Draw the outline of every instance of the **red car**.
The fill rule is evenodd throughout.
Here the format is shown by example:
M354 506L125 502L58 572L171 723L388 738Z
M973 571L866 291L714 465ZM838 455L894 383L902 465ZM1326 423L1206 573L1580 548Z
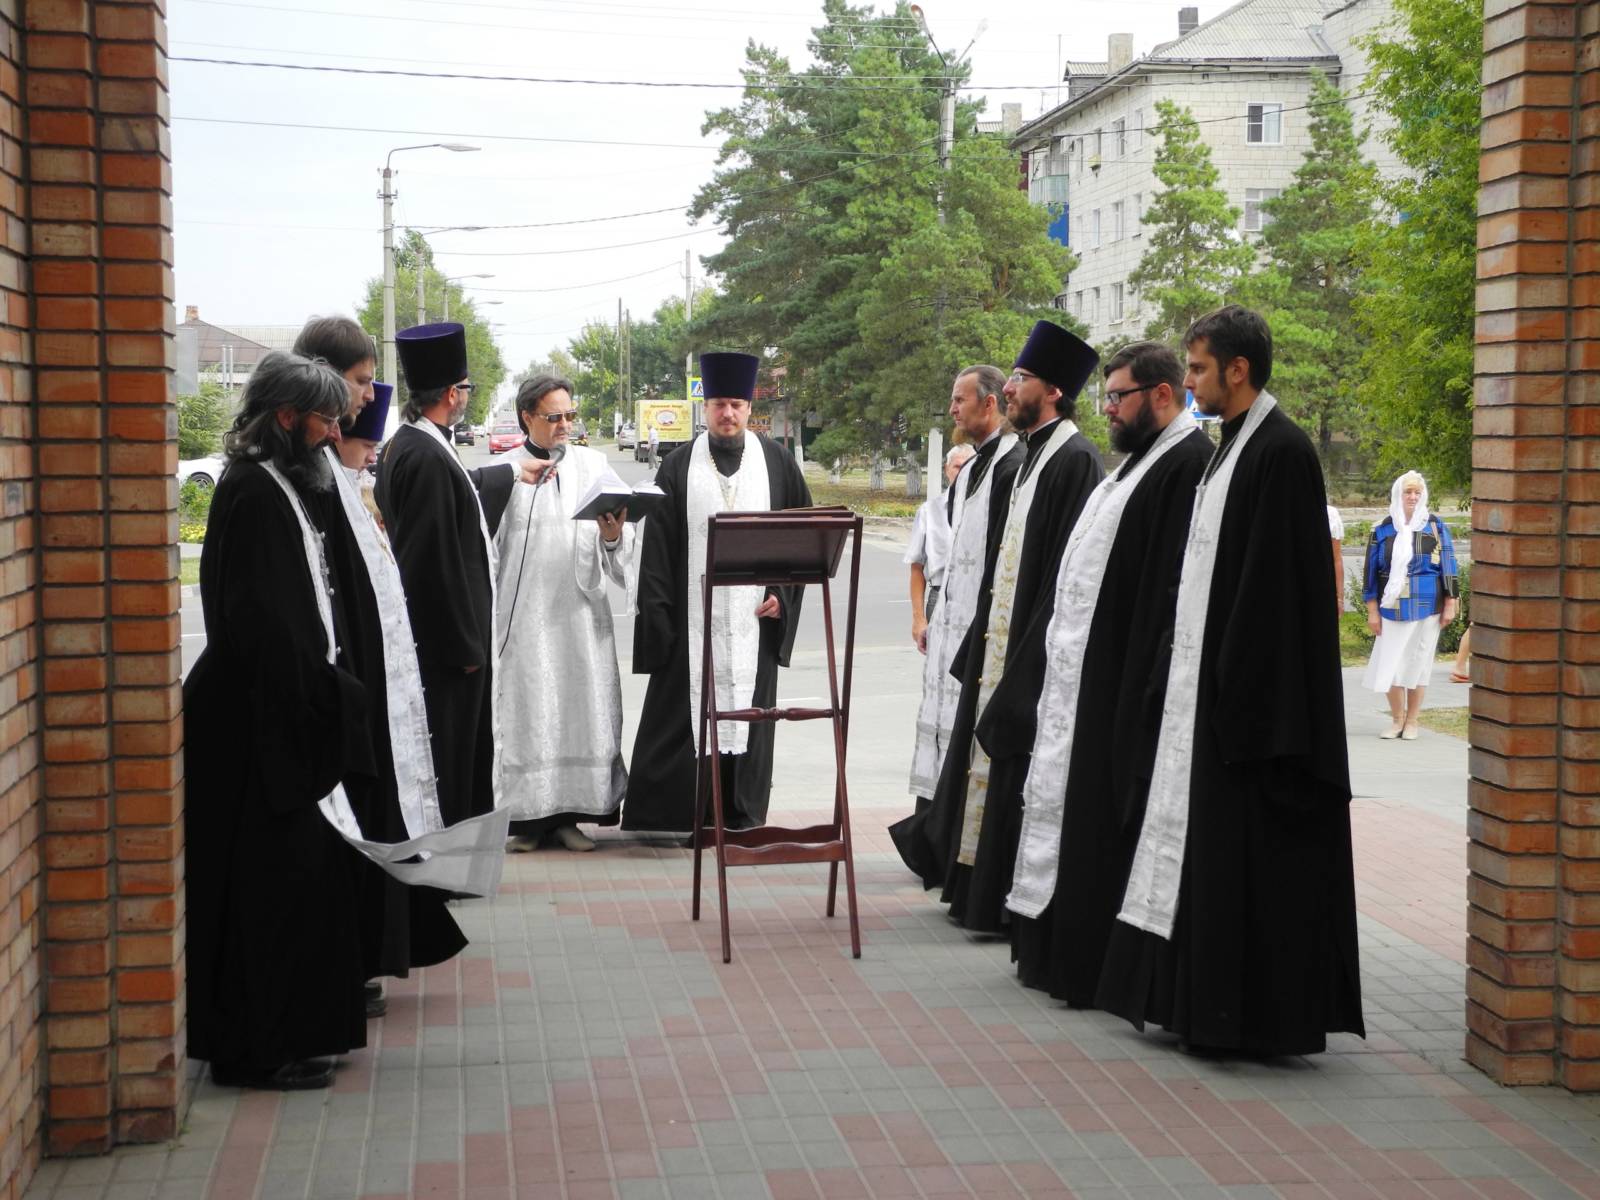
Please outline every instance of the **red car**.
M492 429L489 438L489 448L491 455L516 449L524 440L523 431L514 423L497 423Z

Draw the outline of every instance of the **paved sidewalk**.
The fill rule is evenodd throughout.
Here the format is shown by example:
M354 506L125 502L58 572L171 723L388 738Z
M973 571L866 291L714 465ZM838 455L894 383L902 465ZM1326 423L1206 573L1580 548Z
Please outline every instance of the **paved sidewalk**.
M183 1134L171 1146L127 1148L108 1158L44 1163L29 1200L528 1197L852 1199L857 1197L1304 1198L1600 1197L1600 1101L1550 1089L1501 1090L1463 1063L1466 743L1426 731L1416 743L1380 742L1384 705L1346 680L1355 785L1354 821L1368 1040L1339 1036L1322 1057L1264 1062L1189 1057L1166 1035L1141 1035L1102 1014L1069 1010L1016 984L1005 945L957 931L897 862L883 827L901 812L907 669L889 658L865 662L857 719L885 727L864 752L855 811L864 943L862 960L849 959L845 921L821 917L825 871L807 866L733 872L733 965L720 965L714 896L700 925L688 921L688 852L607 837L595 855L543 852L511 858L499 896L457 909L473 943L457 961L391 987L390 1015L371 1025L372 1045L347 1059L330 1094L240 1094L200 1080ZM799 731L780 743L775 818L809 820L827 756ZM1465 689L1442 684L1429 697L1437 705L1463 704ZM802 657L795 680L816 669Z

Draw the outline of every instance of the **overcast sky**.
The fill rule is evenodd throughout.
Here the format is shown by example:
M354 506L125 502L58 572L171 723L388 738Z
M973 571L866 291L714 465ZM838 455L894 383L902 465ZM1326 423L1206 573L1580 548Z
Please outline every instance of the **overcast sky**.
M275 70L176 60L203 57L380 69L490 73L680 83L737 83L747 37L781 49L798 71L810 62L807 43L821 10L798 0L662 2L655 0L319 0L267 0L173 0L169 9L178 303L221 325L298 323L312 313L353 312L369 278L382 274L379 169L389 149L436 140L478 144L474 154L427 149L396 155L399 224L419 227L589 221L538 229L430 234L439 265L450 275L493 274L466 284L494 321L507 362L515 371L564 342L590 317L614 320L618 298L638 317L683 289L683 255L711 254L720 241L714 227L692 232L682 210L713 167L715 144L699 136L704 113L737 99L737 90L508 83ZM950 0L923 6L941 50L957 53L988 20L971 53L973 79L994 117L1003 101L1021 101L1026 120L1055 103L1058 53L1065 59L1104 59L1108 33L1133 32L1136 54L1176 35L1178 0ZM400 327L414 323L414 300L397 304ZM1222 10L1216 2L1199 4L1202 20ZM590 220L664 208L672 211L619 219Z

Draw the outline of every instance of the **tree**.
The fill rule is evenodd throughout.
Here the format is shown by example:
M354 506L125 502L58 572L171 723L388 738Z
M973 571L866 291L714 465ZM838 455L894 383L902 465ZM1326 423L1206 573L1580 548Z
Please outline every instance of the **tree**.
M218 383L210 381L201 381L197 394L177 397L178 421L178 453L181 460L190 460L209 456L216 453L220 447L220 438L229 418L229 392Z
M1408 170L1381 190L1394 220L1372 225L1365 243L1367 285L1354 306L1363 351L1357 395L1371 443L1385 470L1418 469L1428 476L1436 494L1470 485L1478 171L1483 11L1477 0L1394 0L1398 26L1367 41L1372 66L1366 84L1376 107L1393 121L1383 135Z
M469 376L474 385L465 418L471 423L484 422L496 391L506 375L506 367L487 321L479 313L459 285L450 281L432 265L432 253L424 238L415 231L407 231L396 251L396 325L399 330L418 323L415 303L418 269L424 272L424 314L429 322L443 320L444 300L448 288L450 320L463 324L466 333ZM381 343L383 312L383 279L368 280L365 299L357 315L361 325ZM398 409L408 394L403 377L393 381L397 390L392 404Z
M1156 314L1146 327L1146 337L1171 340L1182 333L1195 319L1221 305L1255 264L1255 247L1241 240L1236 232L1241 210L1231 205L1218 183L1219 174L1190 109L1168 100L1158 100L1155 107L1162 136L1152 169L1163 190L1157 192L1143 221L1148 248L1128 283L1152 303Z
M1351 112L1338 88L1319 72L1314 72L1309 107L1311 144L1288 190L1263 205L1262 247L1269 259L1264 269L1240 287L1241 299L1261 311L1272 327L1274 343L1273 392L1314 440L1326 464L1334 435L1354 429L1357 376L1350 369L1356 301L1363 287L1362 245L1375 216L1378 191L1377 169L1360 155L1364 135L1356 130Z

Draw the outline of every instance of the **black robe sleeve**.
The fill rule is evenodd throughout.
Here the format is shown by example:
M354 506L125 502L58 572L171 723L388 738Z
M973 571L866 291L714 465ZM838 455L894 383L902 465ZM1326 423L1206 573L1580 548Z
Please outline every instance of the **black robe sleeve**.
M761 443L767 460L771 509L811 507L811 497L801 469L790 453L780 445L762 438ZM804 587L771 588L768 593L778 596L782 614L776 619L764 621L762 632L763 648L773 653L779 666L788 667L798 627Z
M492 538L497 532L499 523L507 507L514 488L519 480L520 471L513 463L498 463L468 470L468 476L479 496L487 527Z
M424 667L452 667L462 670L484 667L492 632L480 624L477 606L460 593L460 586L418 586L418 581L467 581L474 577L462 547L464 535L458 521L454 468L434 458L430 448L416 441L426 435L401 430L384 466L378 499L402 578L406 583L407 607L418 642L418 653Z
M1212 729L1224 762L1235 764L1278 760L1325 785L1328 798L1347 802L1350 796L1336 622L1326 603L1326 501L1320 466L1309 440L1286 418L1274 412L1247 446L1248 460L1239 463L1223 519L1222 538L1244 548L1235 568L1236 578L1213 580L1212 595L1233 598L1226 614L1211 613L1225 622L1215 656L1217 691L1210 708ZM1231 503L1234 496L1248 497L1248 505Z
M686 478L689 453L685 451L669 455L661 465L654 480L666 497L645 521L638 572L632 670L636 674L650 674L669 666L676 651L685 584L686 532Z
M247 696L248 725L231 733L249 743L238 772L269 810L280 813L319 802L342 778L377 774L368 730L366 690L355 676L326 661L327 643L317 608L311 579L300 528L275 481L255 464L237 464L230 470L211 513L202 565L202 588L208 643L217 653L190 696L196 706L207 706L207 685L240 690Z

